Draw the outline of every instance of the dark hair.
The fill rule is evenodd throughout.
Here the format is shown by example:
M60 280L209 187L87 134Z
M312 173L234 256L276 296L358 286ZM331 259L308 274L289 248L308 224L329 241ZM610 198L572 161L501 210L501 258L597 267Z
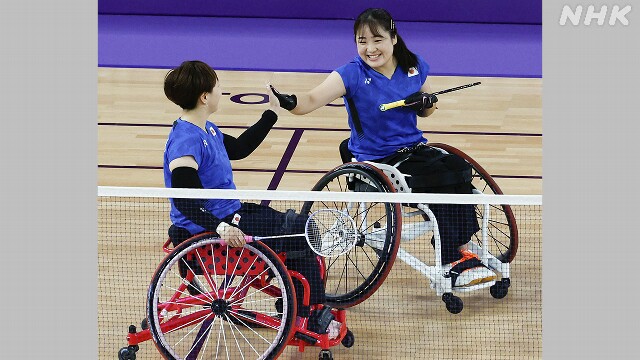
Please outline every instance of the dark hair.
M406 72L412 67L416 67L418 63L417 56L408 49L402 38L398 35L396 26L389 12L381 8L369 8L362 12L356 19L354 26L354 40L357 35L359 30L366 26L369 28L373 35L379 36L381 29L390 33L391 37L396 37L397 41L394 47L393 54L398 62L398 65Z
M218 81L218 77L216 73L210 66L203 62L199 61L185 61L179 66L169 71L166 75L164 81L164 92L167 98L185 110L191 110L195 108L198 100L201 95L206 92L210 92Z

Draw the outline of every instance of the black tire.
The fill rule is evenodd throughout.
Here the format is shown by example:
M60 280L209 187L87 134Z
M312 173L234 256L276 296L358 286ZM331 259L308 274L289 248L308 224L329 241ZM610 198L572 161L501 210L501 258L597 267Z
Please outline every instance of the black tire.
M278 313L282 313L283 311L283 303L282 299L277 299L274 305L276 310Z
M500 281L496 281L496 283L490 287L490 293L493 297L497 299L501 299L505 297L507 295L509 286L510 286L510 282L509 279L501 279Z
M136 358L136 354L135 350L130 347L124 347L119 350L118 355L118 360L135 360Z
M296 303L292 280L280 258L268 247L258 242L247 244L242 248L230 248L221 244L221 240L208 233L192 238L180 244L162 261L154 275L148 291L147 308L147 317L153 341L163 357L171 360L184 359L188 354L214 358L217 352L227 358L227 351L230 358L275 359L284 349L292 333L296 315ZM195 282L202 288L202 294L192 295L188 292L186 282ZM282 298L282 311L281 318L273 315L273 300ZM275 297L259 290L268 285L259 281L268 281L271 290L276 289L282 296ZM265 325L258 335L254 329L260 324ZM261 276L271 271L272 277ZM244 296L251 296L251 301L245 301Z
M518 246L518 232L515 217L511 208L509 205L490 205L491 216L488 228L488 234L489 252L499 260L504 263L512 262L516 254ZM452 146L438 143L429 143L430 146L441 149L449 153L460 156L472 166L472 183L476 189L483 193L501 195L503 192L488 172L467 154ZM478 244L482 244L481 233L479 230L474 236L474 241ZM483 210L481 206L476 206L476 211L479 221L481 221Z
M461 312L463 309L463 300L456 296L451 293L444 293L442 297L443 302L445 302L446 308L449 312L453 314L457 314Z
M347 330L347 332L341 342L342 345L347 348L351 348L354 345L355 341L355 337L352 331L351 330Z
M332 360L334 359L332 354L330 350L321 350L319 354L319 360Z
M401 213L400 203L366 203L364 210L346 202L308 201L302 206L301 214L308 214L321 209L336 209L347 212L353 217L360 232L361 239L353 249L338 257L324 259L326 267L325 282L327 304L335 308L347 308L358 304L370 297L381 285L389 273L395 260L400 243ZM324 175L311 190L316 191L353 192L396 192L387 177L378 169L365 163L347 163L336 168Z

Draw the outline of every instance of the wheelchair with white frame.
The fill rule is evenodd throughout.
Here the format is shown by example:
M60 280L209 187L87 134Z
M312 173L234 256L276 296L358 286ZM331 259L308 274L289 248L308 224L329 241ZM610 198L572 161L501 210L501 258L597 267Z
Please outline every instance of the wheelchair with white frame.
M306 203L301 212L312 212L316 206L331 207L350 213L356 221L360 235L357 245L343 256L333 259L327 259L325 280L327 299L332 306L340 308L350 307L363 301L374 293L388 275L397 256L419 271L429 279L431 288L441 297L448 311L454 314L461 313L464 302L453 292L470 292L488 287L491 295L498 300L505 297L510 286L510 263L516 255L518 244L518 233L515 217L509 205L480 204L475 206L475 212L480 228L466 245L468 250L477 255L480 261L497 275L496 279L464 287L453 287L451 275L441 263L440 256L435 256L435 265L427 265L399 247L400 243L410 241L428 234L432 235L435 254L440 254L441 246L438 222L428 204L368 203L356 202ZM407 183L407 175L401 173L395 166L365 161L344 163L323 176L314 187L315 191L361 192L393 192L410 193L411 189ZM455 147L437 143L428 143L443 152L458 155L471 166L473 193L501 195L502 191L490 175L472 158ZM421 219L417 221L410 219L417 216Z

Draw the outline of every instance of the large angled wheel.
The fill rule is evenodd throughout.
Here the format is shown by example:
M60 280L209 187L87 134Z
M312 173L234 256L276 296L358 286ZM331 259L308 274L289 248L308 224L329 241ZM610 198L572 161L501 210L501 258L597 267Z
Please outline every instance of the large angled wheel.
M488 233L489 252L499 260L504 263L511 262L514 258L516 254L518 246L518 232L515 217L509 205L490 205L491 214L487 231ZM487 194L495 194L499 195L503 194L500 188L488 172L467 154L452 146L439 143L429 143L429 145L459 156L466 160L472 167L472 183L475 188L481 192ZM476 211L479 221L481 221L483 211L482 206L476 206ZM474 235L476 243L481 244L480 231Z
M401 213L400 204L380 202L358 202L357 197L352 201L306 201L301 211L305 215L321 209L335 209L347 212L355 220L359 235L359 239L355 247L341 256L325 259L326 270L325 275L327 303L336 308L346 308L356 305L370 297L381 285L390 271L396 257L399 246L401 223ZM385 175L378 169L368 164L360 163L348 163L340 166L324 175L311 190L315 191L348 192L395 192L394 188Z
M163 261L155 272L148 292L147 313L150 332L157 348L165 359L275 359L284 349L292 334L296 316L295 294L292 281L283 263L271 249L258 242L247 244L241 248L229 248L217 238L206 234L191 238L177 246ZM276 301L281 305L279 311L274 310Z

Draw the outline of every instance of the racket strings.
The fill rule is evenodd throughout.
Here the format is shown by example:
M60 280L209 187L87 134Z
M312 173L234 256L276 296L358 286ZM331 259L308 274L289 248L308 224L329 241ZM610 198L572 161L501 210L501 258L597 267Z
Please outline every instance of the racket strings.
M315 212L309 219L306 230L309 244L315 252L328 257L333 256L337 256L349 250L353 245L357 239L357 230L354 221L348 214L335 210L331 210Z

